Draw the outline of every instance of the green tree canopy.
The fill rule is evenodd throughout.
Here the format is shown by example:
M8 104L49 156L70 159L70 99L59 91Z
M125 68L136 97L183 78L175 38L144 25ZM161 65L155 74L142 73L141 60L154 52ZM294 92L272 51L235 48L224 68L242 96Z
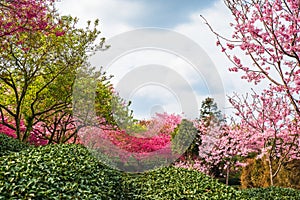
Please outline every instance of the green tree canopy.
M205 126L207 127L211 125L213 124L211 123L216 123L218 124L225 121L225 119L222 114L220 110L219 110L216 102L214 102L214 99L209 97L208 97L203 101L202 102L200 110L200 120L203 120Z
M101 39L97 45L96 40L101 32L97 29L98 23L97 19L92 27L90 21L85 29L76 28L77 19L70 16L59 16L56 11L49 8L47 16L51 24L56 24L50 29L32 29L16 32L10 35L5 35L0 38L0 43L7 45L1 47L0 58L1 62L0 65L0 107L1 123L16 131L17 138L21 140L26 141L34 125L41 121L47 122L51 122L50 118L55 119L58 114L69 112L72 108L72 87L79 69L89 67L88 59L92 52L103 49L104 39ZM6 123L3 117L8 115L13 123ZM21 130L23 120L25 124L25 130Z

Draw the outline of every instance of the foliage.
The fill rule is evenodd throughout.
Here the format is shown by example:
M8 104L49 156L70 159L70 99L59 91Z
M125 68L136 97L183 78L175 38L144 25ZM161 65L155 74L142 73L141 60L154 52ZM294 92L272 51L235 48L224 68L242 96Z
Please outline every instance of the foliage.
M26 148L18 152L13 152L4 156L0 157L0 199L134 199L241 199L266 199L270 198L279 199L298 199L300 194L297 190L278 188L254 189L250 189L238 191L231 187L225 185L197 171L173 167L164 167L154 170L136 174L119 172L100 163L91 151L80 145L68 144L50 145L34 148ZM15 143L20 141L11 138ZM6 141L8 136L4 136Z
M46 3L51 1L40 1L42 8L38 7L33 1L15 1L9 1L7 7L0 17L11 21L10 26L18 26L11 28L18 29L18 31L13 31L0 37L1 46L0 85L0 112L2 116L6 116L15 122L11 124L7 124L2 119L1 123L16 132L17 138L23 141L27 141L31 132L36 124L51 133L52 135L48 137L49 143L56 142L64 142L68 136L60 137L60 141L52 141L53 135L59 131L62 131L61 127L65 127L75 122L61 119L70 117L72 108L72 87L79 69L89 67L88 58L91 52L103 49L104 38L96 45L96 40L100 33L97 29L98 23L98 19L94 23L94 27L89 21L85 29L74 28L78 20L69 16L59 16L56 10ZM35 10L30 6L33 10L27 10L26 5L32 3L40 10ZM43 28L36 28L34 23L44 23ZM17 23L13 22L14 16L16 9L18 18ZM21 121L25 122L25 130L21 132ZM20 32L18 22L25 23ZM19 6L15 9L11 9L15 5ZM60 127L57 132L54 128L56 127Z
M80 142L87 147L96 150L100 154L108 156L109 163L114 163L119 169L134 172L160 166L169 162L174 157L171 151L171 133L180 122L181 121L181 117L177 115L170 115L166 113L162 114L159 114L145 125L145 130L136 132L127 132L124 130L117 129L108 124L97 127L84 127L79 130Z
M39 146L48 144L48 141L42 138L41 137L36 131L38 129L35 129L35 131L32 131L30 134L27 142L32 145ZM0 123L0 133L2 133L8 136L13 138L17 138L17 136L14 130ZM8 124L12 124L15 122L10 122L8 118L7 117L3 117L3 121ZM23 121L20 122L21 131L23 131L25 130L25 126Z
M0 198L9 199L9 198L20 199L106 199L120 199L121 195L119 186L120 176L118 172L103 165L95 158L91 154L87 149L79 145L47 145L47 146L24 150L18 153L11 154L0 158Z
M111 108L113 120L113 124L117 126L120 129L124 130L128 133L130 133L134 131L134 128L136 120L133 117L133 111L129 109L129 107L131 104L130 100L128 103L123 99L116 93L114 93L112 98L111 101Z
M247 164L245 167L244 166L242 171L241 178L241 187L244 188L262 187L266 187L270 186L269 172L268 167L265 162L265 160L259 159L248 159Z
M107 78L97 82L97 84L95 92L95 108L96 116L100 117L105 118L107 123L110 124L114 124L115 126L115 122L113 116L112 104L113 98L116 98L114 94L113 93L113 89L112 85L108 80L108 78ZM105 75L105 71L102 76L103 78Z
M299 190L300 188L300 166L300 160L291 160L291 161L285 164L278 174L278 177L279 178L275 179L275 184L276 186L285 187L294 188Z
M171 167L165 167L150 171L145 172L142 174L130 174L125 177L125 181L123 183L126 187L124 193L127 199L170 199L233 199L237 198L239 194L236 190L217 181L201 173L194 170L190 170L181 168Z
M263 187L267 187L271 186L270 182L269 171L269 167L265 157L264 157L260 159L248 159L247 164L243 169L242 171L241 180L241 184L242 188L249 188L256 187L254 188ZM283 187L287 187L292 188L299 189L300 177L299 169L300 165L300 161L298 160L291 160L282 167L278 173L278 175L274 180L274 186ZM276 165L275 163L272 165Z
M242 190L242 191L240 199L245 199L258 200L265 199L284 200L298 200L300 197L300 191L298 190L293 189L289 188L271 187L267 187L269 188L258 188L248 189Z
M300 5L298 0L241 0L237 1L233 0L224 0L225 4L229 9L233 16L233 22L229 24L233 27L232 37L229 39L215 32L211 26L206 22L212 31L217 37L217 44L222 50L234 66L228 69L230 71L243 73L241 78L258 85L262 80L270 85L263 90L262 94L254 93L251 100L246 97L241 98L237 95L229 99L236 111L239 121L236 125L239 127L236 131L236 137L243 141L247 141L241 151L246 152L258 152L260 158L265 155L268 163L269 178L272 185L282 166L292 159L299 159L299 147L300 141L299 120L300 114L299 103L300 79L299 75L300 71L299 24L299 9ZM242 51L251 62L234 54L237 49Z
M177 154L182 155L184 154L185 157L192 159L193 157L198 155L198 150L199 142L202 142L197 140L196 139L198 131L194 126L193 122L183 119L179 125L171 134L172 151Z
M22 150L26 149L30 147L28 144L25 144L20 141L8 136L7 135L0 132L0 157L6 155L7 155L13 152L18 152Z
M213 98L207 97L206 99L202 101L200 112L200 118L199 118L201 122L205 124L203 125L207 127L214 124L218 124L225 121L224 117L222 115L221 111L219 110L217 105Z

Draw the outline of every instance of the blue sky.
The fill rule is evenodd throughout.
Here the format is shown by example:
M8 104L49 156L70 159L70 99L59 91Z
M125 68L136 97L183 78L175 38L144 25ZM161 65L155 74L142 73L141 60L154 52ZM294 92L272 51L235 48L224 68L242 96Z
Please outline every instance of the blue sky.
M143 4L145 8L141 14L136 18L131 21L132 24L138 26L162 27L167 28L172 28L177 25L188 22L190 14L211 6L215 1L213 0L190 0L186 1L182 0L132 0Z
M110 54L114 51L129 45L133 41L122 40L116 43L116 38L136 29L142 29L146 27L153 27L162 28L180 34L190 40L203 49L203 53L191 52L193 58L202 59L203 63L194 67L189 59L183 59L184 56L172 53L172 51L163 51L159 48L153 49L140 49L133 51L129 51L121 55L110 63L109 66L104 66L109 73L116 76L111 80L118 90L118 84L122 82L122 91L119 91L121 96L128 100L132 101L132 108L136 117L140 119L149 118L155 111L181 114L183 112L187 112L182 108L191 102L188 100L180 100L180 96L185 96L194 95L199 105L191 107L198 111L203 100L209 96L215 98L221 110L225 113L230 106L223 95L229 95L233 92L242 92L250 88L249 84L240 80L240 74L228 73L228 68L231 64L215 45L216 39L209 29L204 23L198 15L203 14L217 32L229 37L231 32L229 25L231 21L231 17L230 13L225 6L222 0L190 0L186 1L180 0L77 0L75 4L73 0L63 0L56 5L61 14L69 14L73 16L77 16L80 20L78 26L84 26L87 20L100 19L100 23L101 37L107 38L107 42L112 46L110 50L95 55L91 62L94 66L102 65L101 60L105 54ZM167 82L157 84L150 81L143 85L138 85L131 91L125 91L124 77L131 77L133 72L146 65L160 65L169 69L169 73L166 74ZM218 87L224 87L224 94L217 92L213 94L211 88L217 87L213 83L216 77L221 77L221 83L216 81ZM181 75L181 82L172 76L173 72ZM152 76L154 80L158 75L152 74L142 74L137 76ZM195 67L202 68L202 74L195 72ZM137 40L143 40L144 35L136 35ZM182 48L188 51L189 47L182 43ZM174 44L180 44L181 41L173 40ZM160 42L163 43L169 38L166 38ZM192 88L192 91L187 91L187 88ZM133 80L126 80L125 84ZM197 117L197 113L193 116L188 117ZM182 50L180 54L186 54Z

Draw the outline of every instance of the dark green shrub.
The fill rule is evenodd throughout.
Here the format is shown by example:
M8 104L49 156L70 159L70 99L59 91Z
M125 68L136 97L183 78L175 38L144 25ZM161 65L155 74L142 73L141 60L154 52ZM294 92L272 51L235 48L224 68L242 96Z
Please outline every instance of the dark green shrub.
M49 145L47 146L29 149L16 153L9 154L0 158L0 199L76 199L121 199L120 187L118 187L121 174L99 163L97 159L91 155L89 150L82 146L76 145Z
M300 191L298 190L287 188L271 187L267 187L269 188L255 188L242 190L242 195L241 199L258 200L272 199L273 200L299 200L300 198Z
M125 177L123 182L124 186L124 194L127 199L135 199L139 200L146 199L165 199L167 200L174 199L237 199L240 191L237 191L233 188L220 183L216 180L209 177L197 171L180 168L172 167L165 167L156 170L145 172L142 174L127 174Z
M13 152L18 152L22 150L26 149L30 147L28 144L23 143L19 140L8 136L4 134L0 133L0 157L6 155L7 155Z
M22 151L8 154L4 156L0 157L0 199L128 199L132 200L155 199L276 199L300 199L300 191L290 189L278 188L250 189L238 191L231 187L225 185L197 171L173 167L165 167L139 174L135 174L121 173L102 164L93 156L89 150L81 145L51 145L35 148L29 148Z
M197 130L194 126L193 122L183 119L181 123L175 129L171 134L172 147L172 151L177 154L182 155L180 154L184 154L185 157L189 157L198 156L198 148L200 141L197 134Z
M235 186L240 186L241 185L240 180L240 178L229 178L228 183L228 185ZM219 182L226 184L226 178L218 178Z

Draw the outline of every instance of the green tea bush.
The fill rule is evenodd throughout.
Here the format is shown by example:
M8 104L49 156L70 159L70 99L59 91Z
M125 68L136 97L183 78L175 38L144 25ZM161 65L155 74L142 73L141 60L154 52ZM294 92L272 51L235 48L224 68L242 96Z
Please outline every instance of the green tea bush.
M22 150L26 149L30 147L28 144L23 143L19 140L8 136L4 134L0 133L0 157L6 155L7 155L13 152L18 152Z
M299 200L300 198L300 191L298 190L293 189L289 188L269 187L267 188L255 188L242 190L242 194L240 198L240 199L255 200L263 200L267 199L278 200Z
M122 173L108 167L100 163L98 159L94 157L90 151L81 145L67 144L63 145L51 145L34 148L28 148L18 152L12 152L0 157L0 199L108 199L124 199L128 200L165 199L300 199L300 191L283 188L270 188L248 189L239 191L231 187L221 183L197 171L174 167L165 167L139 174Z
M145 172L142 174L129 174L125 177L123 182L124 186L123 190L125 195L127 199L135 199L139 200L154 199L166 200L175 199L212 199L238 199L239 191L237 191L233 188L224 184L220 183L216 180L209 177L197 171L180 168L172 167L164 167L151 171Z
M7 155L0 158L0 199L122 199L121 190L119 186L120 177L120 173L101 164L95 157L91 155L90 151L84 147L79 145L67 145L52 145L24 150L20 152Z

